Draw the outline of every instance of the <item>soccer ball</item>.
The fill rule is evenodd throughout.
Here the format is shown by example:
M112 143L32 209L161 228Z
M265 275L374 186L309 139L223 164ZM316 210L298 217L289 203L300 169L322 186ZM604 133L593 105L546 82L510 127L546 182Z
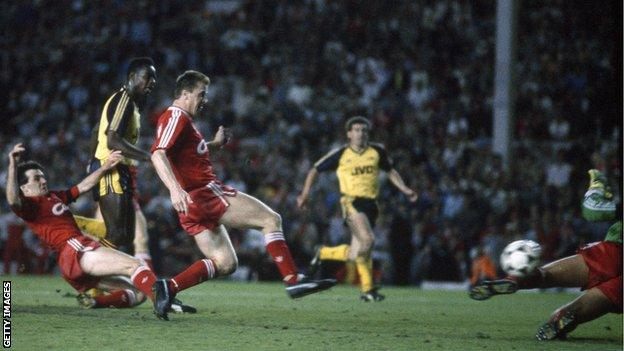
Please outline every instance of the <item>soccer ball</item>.
M540 262L540 258L542 250L540 245L534 241L530 240L518 240L507 245L502 252L500 259L501 266L504 271L511 276L517 277L521 278L531 274L538 266Z

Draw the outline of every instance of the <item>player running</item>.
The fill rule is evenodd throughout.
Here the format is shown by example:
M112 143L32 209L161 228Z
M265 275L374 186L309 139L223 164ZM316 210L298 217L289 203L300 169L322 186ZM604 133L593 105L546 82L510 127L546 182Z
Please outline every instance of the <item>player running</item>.
M119 251L101 245L97 242L81 234L67 205L96 185L101 177L120 162L122 158L120 151L113 151L99 169L68 190L60 191L49 191L44 168L34 161L18 164L20 156L26 149L21 144L17 144L10 150L6 194L7 200L13 211L22 218L39 239L58 253L57 263L64 279L80 293L78 300L81 305L92 308L101 307L115 307L120 308L136 306L144 301L146 296L153 300L155 308L166 304L168 298L160 294L153 295L152 288L156 280L154 273L139 260ZM93 298L83 293L92 288L99 288L108 292L103 295ZM118 276L129 277L130 281Z
M470 297L476 300L485 300L494 295L514 293L519 289L562 287L579 287L586 292L576 299L556 310L547 322L538 329L536 338L540 340L564 339L579 324L593 320L607 313L622 313L622 217L610 227L604 241L589 244L579 250L578 254L561 259L538 268L534 274L526 278L509 277L500 280L486 281L470 289ZM584 218L591 221L610 221L621 215L621 208L616 211L616 205L605 179L598 170L589 170L590 186L584 197L582 211Z
M298 271L284 238L280 215L255 198L223 184L214 174L209 152L223 146L229 139L229 132L221 125L212 141L206 142L192 121L206 102L206 94L210 81L208 77L198 71L186 71L176 79L175 98L172 104L158 119L156 139L151 149L154 167L169 191L173 206L178 213L181 225L193 238L206 258L198 261L172 279L159 281L156 287L173 297L178 292L212 278L229 275L237 268L237 258L225 227L241 229L253 228L263 231L267 250L278 268L286 285L286 291L291 298L297 298L335 286L336 281L332 279L318 280L308 280Z
M323 246L319 248L311 263L310 275L313 275L323 260L354 261L360 276L361 292L360 298L364 301L382 301L385 297L373 286L371 253L374 243L373 227L378 215L378 206L376 201L379 191L379 178L380 170L387 171L389 179L393 185L408 197L409 201L413 202L417 201L417 193L406 185L398 172L394 169L383 145L375 143L369 143L370 122L364 117L357 116L349 119L345 125L348 140L348 144L331 151L315 163L313 168L308 172L301 194L297 198L297 205L300 209L304 208L309 196L310 190L318 173L331 170L336 172L339 182L340 191L342 196L340 201L344 218L351 231L351 244L332 247Z

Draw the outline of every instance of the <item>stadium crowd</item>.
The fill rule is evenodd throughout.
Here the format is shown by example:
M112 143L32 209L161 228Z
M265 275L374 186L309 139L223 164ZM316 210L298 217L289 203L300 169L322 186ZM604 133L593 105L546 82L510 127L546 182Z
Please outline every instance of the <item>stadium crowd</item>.
M557 2L523 4L518 8L514 137L509 161L491 151L494 66L495 6L491 1L402 1L398 2L305 0L299 1L73 1L9 3L0 15L4 34L0 40L1 107L4 112L0 136L4 155L16 141L27 143L31 157L42 161L50 171L51 183L69 185L82 177L90 156L89 139L107 94L120 87L129 58L150 55L157 64L158 86L147 107L140 145L146 151L154 139L155 119L171 101L174 78L187 69L195 68L211 76L210 105L197 123L205 135L213 134L219 124L232 127L235 139L214 157L216 172L229 185L258 197L282 215L287 240L302 267L311 258L317 243L337 244L349 239L340 214L334 176L322 175L317 183L311 212L296 211L295 199L311 162L345 141L343 122L349 117L360 113L373 121L372 140L384 143L405 181L421 193L414 206L390 186L382 187L380 219L375 229L377 240L374 256L381 265L383 282L418 285L423 279L465 281L470 275L470 262L479 250L495 259L506 243L519 238L533 239L543 244L545 261L570 255L583 243L601 239L608 226L589 224L581 218L579 204L586 186L586 169L602 167L616 188L621 184L621 96L618 92L621 62L611 28L618 28L608 6L587 10L584 4ZM151 252L157 271L170 276L201 256L177 222L167 193L150 164L140 164L139 195L149 224ZM1 229L4 261L18 260L12 271L44 273L52 270L47 252L18 225L4 202ZM242 264L235 276L239 279L271 279L278 276L264 249L261 232L230 232ZM93 215L94 202L77 202L76 213ZM3 189L7 171L1 168L0 185Z

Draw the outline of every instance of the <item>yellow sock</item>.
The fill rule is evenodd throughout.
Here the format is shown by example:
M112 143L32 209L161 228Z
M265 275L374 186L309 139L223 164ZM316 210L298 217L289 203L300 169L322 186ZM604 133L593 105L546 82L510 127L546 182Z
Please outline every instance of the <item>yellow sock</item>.
M323 246L320 250L320 254L319 256L320 260L326 260L345 261L347 260L349 245L344 244L339 246L331 247Z
M366 257L357 257L355 261L356 266L359 274L360 280L361 291L364 292L370 291L373 287L372 266L372 260L370 257L364 258Z
M99 221L95 219L76 215L73 216L80 230L97 238L101 239L106 237L106 229L105 225L103 221Z
M345 276L345 283L350 285L354 283L356 276L356 269L355 262L351 260L347 260L345 263L345 267L346 271Z

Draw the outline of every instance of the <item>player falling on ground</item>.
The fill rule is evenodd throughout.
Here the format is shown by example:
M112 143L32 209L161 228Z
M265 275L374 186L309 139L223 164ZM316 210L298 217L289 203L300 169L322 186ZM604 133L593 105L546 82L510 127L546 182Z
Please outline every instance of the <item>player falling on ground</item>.
M57 263L64 279L80 293L79 301L83 306L92 308L103 307L123 308L136 306L144 301L146 296L153 300L155 305L165 303L168 296L160 295L154 296L151 289L157 278L148 266L143 265L141 261L117 250L102 246L97 242L81 234L67 205L94 186L105 173L119 163L122 158L120 151L113 151L100 168L88 176L75 186L63 191L49 191L44 168L34 161L18 164L20 156L26 149L21 144L17 144L10 150L6 194L7 200L13 211L22 218L39 239L58 253ZM93 298L83 293L95 287L105 290L107 294ZM129 281L119 276L131 277Z
M539 328L536 337L540 340L562 339L578 325L595 319L609 312L622 313L622 217L610 227L604 241L589 244L579 250L578 254L561 259L538 268L534 274L526 278L508 277L504 279L484 282L472 288L469 296L476 300L485 300L494 295L514 293L519 289L562 287L579 287L586 292L576 299L556 310L547 322ZM613 200L613 195L606 184L605 178L596 170L589 170L590 184L582 205L582 212L585 219L592 221L610 221L621 215L621 208L616 211L616 205Z
M91 218L75 215L74 217L80 230L85 234L103 242L108 246L114 248L114 245L106 240L106 229L105 224L99 216L99 209L96 213L96 218ZM135 257L143 262L153 270L151 263L151 259L147 260L140 255L136 254L137 250L144 249L138 252L147 252L148 245L147 226L146 220L140 209L136 211L136 220L134 245L135 249ZM169 312L180 313L197 313L197 308L185 304L178 299L174 298L170 308ZM90 289L84 294L95 298L103 293L98 289Z
M281 273L289 297L296 298L330 288L337 282L333 279L309 280L299 273L284 238L280 215L257 199L221 183L214 174L209 152L223 146L229 139L229 133L224 127L220 126L213 140L207 143L192 121L206 101L206 92L210 81L208 77L198 71L187 71L177 78L173 104L158 118L156 139L151 149L154 167L169 191L173 206L178 213L181 225L193 238L206 258L198 261L172 279L159 281L157 287L173 296L178 292L209 279L233 273L237 267L237 258L225 227L241 229L253 228L263 231L267 250Z
M315 163L313 168L308 172L301 194L297 197L297 205L300 209L304 208L314 181L318 173L331 170L336 172L338 178L341 195L340 201L344 218L351 231L351 243L334 247L321 246L311 262L310 275L313 275L323 260L354 261L360 277L361 289L361 299L366 302L373 301L382 301L384 297L373 284L371 254L374 242L373 227L378 215L378 206L376 201L379 191L379 178L380 170L387 171L389 179L393 185L408 197L409 201L413 202L417 200L417 193L407 186L398 172L394 169L383 145L369 142L370 122L363 117L357 116L349 119L345 125L348 140L348 144L331 151Z

